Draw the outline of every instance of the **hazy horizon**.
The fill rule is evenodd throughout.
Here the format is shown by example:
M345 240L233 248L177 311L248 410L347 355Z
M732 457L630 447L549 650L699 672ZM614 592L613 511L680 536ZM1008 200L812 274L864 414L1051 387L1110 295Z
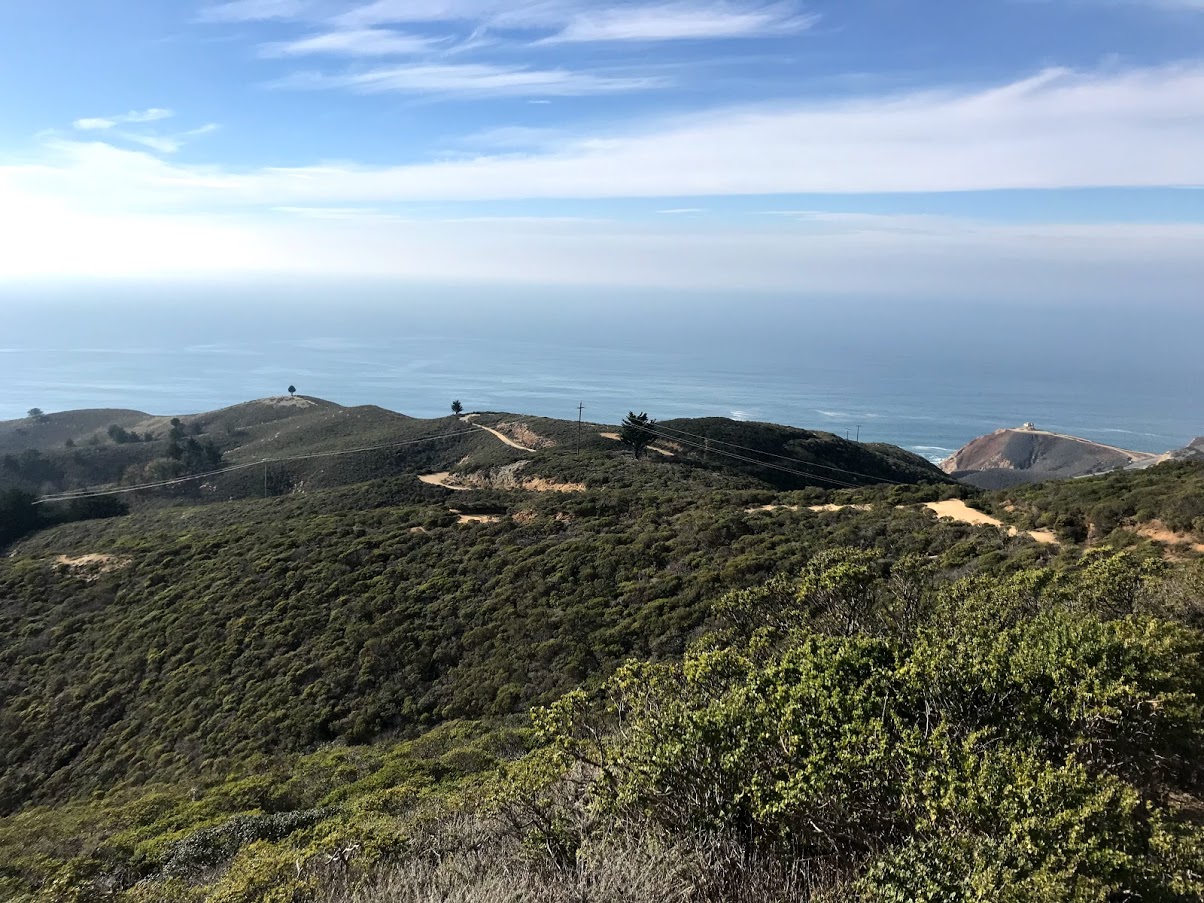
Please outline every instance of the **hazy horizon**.
M24 295L0 291L7 328L0 346L0 418L18 418L33 406L49 410L123 406L155 413L194 413L284 392L287 386L343 404L376 404L414 416L442 416L454 397L470 408L573 419L582 401L587 419L614 423L632 408L657 416L722 416L773 421L843 434L846 430L939 458L979 434L1026 421L1139 450L1164 452L1204 432L1204 402L1187 388L1204 380L1204 363L1195 352L1204 312L1168 305L1128 318L1125 305L989 305L838 299L545 290L520 294L496 289L460 292L410 286L310 286L277 284L270 288L162 285Z

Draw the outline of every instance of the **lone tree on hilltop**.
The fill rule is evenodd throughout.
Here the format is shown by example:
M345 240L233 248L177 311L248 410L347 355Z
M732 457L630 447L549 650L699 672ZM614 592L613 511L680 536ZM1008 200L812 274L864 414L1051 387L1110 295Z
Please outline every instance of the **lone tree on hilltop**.
M295 396L297 390L293 384L288 387L288 391L291 397Z
M651 430L656 421L650 419L647 414L642 412L638 415L630 411L628 416L624 419L621 426L620 441L632 449L634 457L638 459L642 450L650 445L655 437Z
M458 417L462 414L463 410L463 405L458 399L453 401L451 405L451 409L454 415Z
M45 413L39 407L35 407L28 410L27 414L29 419L40 422L46 419Z

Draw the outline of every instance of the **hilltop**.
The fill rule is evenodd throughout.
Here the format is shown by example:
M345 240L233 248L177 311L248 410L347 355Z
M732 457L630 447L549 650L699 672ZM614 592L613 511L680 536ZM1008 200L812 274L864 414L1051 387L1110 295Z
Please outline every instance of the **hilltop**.
M979 488L1000 488L1052 479L1071 478L1153 463L1159 456L1111 446L1081 438L1038 429L1028 424L1019 428L1001 429L973 440L940 464L942 471Z
M547 471L548 478L580 480L591 468L622 454L615 427L496 412L422 420L374 406L346 407L320 398L283 396L249 402L205 413L155 417L138 411L78 410L0 423L0 488L15 487L46 495L107 487L120 488L226 470L202 481L176 484L172 492L130 496L134 505L169 496L216 500L266 494L272 495L344 485L400 473L454 472L486 484L492 472L533 456L528 472ZM832 434L781 426L712 419L667 421L656 426L666 431L654 444L653 462L706 479L705 473L773 488L836 487L877 483L948 482L947 478L922 458L891 446L853 443ZM251 465L265 462L267 472L253 473Z

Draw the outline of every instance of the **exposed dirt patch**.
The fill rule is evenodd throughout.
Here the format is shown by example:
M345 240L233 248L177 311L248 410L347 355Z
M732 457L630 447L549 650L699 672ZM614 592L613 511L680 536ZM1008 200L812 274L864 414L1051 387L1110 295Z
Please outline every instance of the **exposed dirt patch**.
M541 448L553 447L556 443L538 436L529 430L526 425L515 422L499 423L495 429L478 423L472 423L474 427L486 431L508 446L520 451L533 452ZM526 444L518 438L519 434L530 440L531 444ZM514 437L508 433L513 431Z
M508 438L521 447L531 451L556 447L558 443L554 440L540 435L533 431L528 423L521 421L509 421L497 423L492 431Z
M59 555L54 559L55 563L60 566L82 574L88 579L94 579L102 574L122 569L130 564L130 559L99 553L93 553L80 556Z
M490 514L466 514L454 509L450 512L457 515L457 523L461 525L478 524L491 524L500 522L503 516Z
M1194 535L1175 532L1159 521L1152 521L1147 524L1133 528L1134 532L1143 537L1170 546L1187 548L1198 553L1204 553L1204 543L1199 542Z
M1006 530L1012 537L1021 534L1017 527L1006 525L999 519L970 507L961 499L951 499L943 501L927 503L923 506L936 513L938 517L951 519L976 526L992 526ZM1037 543L1048 544L1058 544L1059 540L1055 534L1049 531L1034 530L1024 532Z
M434 474L421 475L417 478L423 483L457 491L468 491L471 487L459 484L449 472L439 472Z
M587 491L587 485L580 483L562 483L542 478L532 478L522 482L521 488L529 491L542 492L582 492Z
M847 505L829 504L809 506L805 509L796 505L783 505L770 504L746 509L746 513L763 512L771 512L779 510L787 510L795 512L802 510L806 510L819 513L834 512L845 510L851 510L864 511L871 510L872 506L867 504Z
M521 472L532 462L524 460L483 472L455 475L445 472L419 476L422 482L457 491L465 491L475 489L520 490L536 492L585 492L588 487L581 483L564 483L541 477L524 477Z

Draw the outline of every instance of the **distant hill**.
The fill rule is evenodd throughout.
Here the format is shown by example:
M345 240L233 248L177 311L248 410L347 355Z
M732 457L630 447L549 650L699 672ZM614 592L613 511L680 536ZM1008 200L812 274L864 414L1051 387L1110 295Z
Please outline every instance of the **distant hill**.
M92 435L102 434L113 424L129 430L152 416L143 412L123 409L92 409L46 414L39 418L26 418L0 422L0 455L18 453L32 449L44 450L51 447L62 446L66 441L82 442Z
M939 465L944 472L979 488L998 489L1050 479L1063 479L1107 472L1154 462L1160 456L1115 447L1076 437L1046 431L1027 425L1020 428L999 430L971 441Z
M815 486L834 488L882 483L948 482L947 476L927 460L893 445L854 442L832 434L769 423L736 421L727 418L670 419L656 424L661 443L692 460L709 462L716 466L757 477L780 489L791 489Z
M525 478L545 477L590 485L628 484L645 478L621 463L627 451L617 440L618 427L500 412L482 412L459 418L418 419L374 406L346 407L320 398L283 396L256 400L210 412L173 416L121 410L76 411L0 423L0 489L14 487L44 495L101 487L127 487L222 470L221 474L128 498L133 505L171 499L220 500L321 489L407 473L457 472L479 486L505 483L521 460ZM926 460L891 445L852 443L835 435L773 424L706 418L658 422L653 454L641 466L670 466L675 480L693 481L701 488L841 488L882 483L943 483L951 480ZM180 465L179 444L203 446L192 467Z

